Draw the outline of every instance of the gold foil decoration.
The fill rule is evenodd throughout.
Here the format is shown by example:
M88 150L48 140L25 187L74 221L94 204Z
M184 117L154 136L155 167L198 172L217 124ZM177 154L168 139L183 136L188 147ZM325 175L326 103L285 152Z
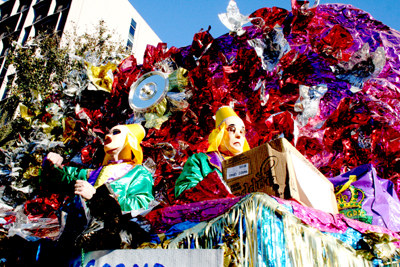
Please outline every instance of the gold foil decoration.
M32 177L36 177L40 175L41 171L41 170L40 166L33 166L31 163L27 170L23 173L23 178L26 179L30 179Z
M215 218L208 222L202 222L192 228L185 231L179 235L171 242L168 248L183 248L186 241L189 248L193 243L195 248L202 248L209 249L213 248L213 240L223 237L228 233L232 238L227 247L221 246L224 250L224 260L225 264L233 264L227 266L260 266L258 255L258 235L257 225L259 212L263 208L275 210L279 205L273 198L261 193L254 193L245 197L229 210L230 211ZM244 227L242 223L244 220L246 223L246 238L243 232ZM201 238L205 240L203 245L200 245ZM239 233L235 232L238 227ZM234 241L236 237L238 240Z
M113 79L113 71L115 71L117 67L117 65L112 63L108 63L104 65L98 67L91 64L92 63L84 62L87 67L87 74L90 81L95 85L97 89L105 91L110 93L112 89Z
M153 108L148 112L151 113L155 113L158 115L156 116L162 117L165 113L167 109L167 99L165 98L164 97L160 103L159 103Z
M79 141L76 136L75 126L76 124L74 119L70 117L69 117L62 119L63 131L63 140L64 144L65 144L71 141L71 142L74 141L79 142Z
M20 105L19 103L19 112L22 118L31 124L33 119L35 116L28 108L28 107L21 103Z
M363 235L363 240L367 243L371 250L363 250L356 252L366 258L371 259L378 258L384 261L389 261L395 256L400 255L400 249L396 247L394 243L399 241L398 239L394 238L387 234L383 233L379 233L368 231Z
M294 267L321 266L330 266L334 267L349 266L373 266L372 262L358 255L354 249L340 240L329 235L323 233L316 229L302 223L299 219L292 215L288 214L283 214L283 218L285 229L285 238L290 257Z
M145 127L149 129L152 128L154 128L158 130L160 129L162 124L166 121L168 120L168 118L171 114L169 113L163 116L159 116L155 113L145 113L144 116L146 120L146 122Z

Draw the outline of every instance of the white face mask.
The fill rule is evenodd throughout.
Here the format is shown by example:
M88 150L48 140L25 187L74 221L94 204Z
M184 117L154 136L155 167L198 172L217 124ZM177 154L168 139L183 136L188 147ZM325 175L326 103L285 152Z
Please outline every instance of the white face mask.
M126 137L127 133L128 130L123 126L114 126L105 137L104 149L105 153L112 155L118 155L122 150L125 146Z
M227 151L231 152L229 153L235 155L242 153L243 151L244 144L245 140L245 126L242 120L238 117L233 116L225 120L226 128L222 142L220 146L221 152Z

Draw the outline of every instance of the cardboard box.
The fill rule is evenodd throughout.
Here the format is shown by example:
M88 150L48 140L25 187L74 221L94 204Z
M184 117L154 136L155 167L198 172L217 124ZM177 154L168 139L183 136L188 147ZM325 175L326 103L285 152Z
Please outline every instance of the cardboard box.
M294 147L285 139L285 138L281 138L255 148L224 161L222 164L224 179L230 187L233 194L238 195L244 195L253 192L262 192L285 199L295 199L304 205L325 211L334 214L338 214L337 204L334 192L333 184L317 169Z

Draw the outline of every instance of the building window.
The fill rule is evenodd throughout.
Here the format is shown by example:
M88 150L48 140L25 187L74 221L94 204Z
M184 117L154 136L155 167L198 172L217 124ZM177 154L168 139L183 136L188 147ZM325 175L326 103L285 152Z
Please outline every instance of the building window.
M30 26L26 28L25 27L24 34L21 44L22 43L24 45L28 39L30 35L31 30L31 26Z
M56 3L56 5L54 13L62 11L69 7L69 6L71 2L70 0L57 0Z
M28 9L29 9L29 8L31 4L31 0L20 0L20 2L17 12L22 12Z
M68 16L69 10L70 9L65 9L61 14L61 19L60 17L59 23L57 29L57 31L61 33L61 35L64 30L64 27Z
M5 91L2 97L2 100L8 98L9 96L10 91L13 84L13 82L15 78L15 74L11 74L13 75L8 75L7 78L7 82L6 86Z
M127 43L127 50L129 50L129 52L132 48L134 39L134 35L136 30L136 23L132 18L131 21L129 32Z
M14 5L14 1L7 1L9 2L2 3L0 6L0 20L3 20L11 16L11 13Z
M42 2L35 4L34 8L33 6L34 12L34 22L36 22L44 18L48 15L51 2L52 1L47 1L49 2Z

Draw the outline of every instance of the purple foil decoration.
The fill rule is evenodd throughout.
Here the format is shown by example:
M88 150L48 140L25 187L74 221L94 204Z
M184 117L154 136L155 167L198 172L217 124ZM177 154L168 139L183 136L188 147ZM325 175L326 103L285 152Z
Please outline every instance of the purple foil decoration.
M345 233L349 227L353 228L353 229L362 233L367 233L367 231L378 233L384 233L389 235L394 238L400 240L400 235L393 231L381 226L372 225L368 224L355 220L347 218L342 214L332 214L328 213L312 208L304 206L292 200L286 200L274 197L279 203L287 205L292 206L294 215L302 221L307 224L319 230L324 232L337 233ZM393 242L400 249L400 242Z
M149 213L146 217L150 222L156 234L163 233L168 230L171 226L185 221L198 222L206 221L211 219L224 213L239 201L243 198L241 197L237 197L233 198L221 199L210 200L192 203L184 205L173 206L155 210Z

